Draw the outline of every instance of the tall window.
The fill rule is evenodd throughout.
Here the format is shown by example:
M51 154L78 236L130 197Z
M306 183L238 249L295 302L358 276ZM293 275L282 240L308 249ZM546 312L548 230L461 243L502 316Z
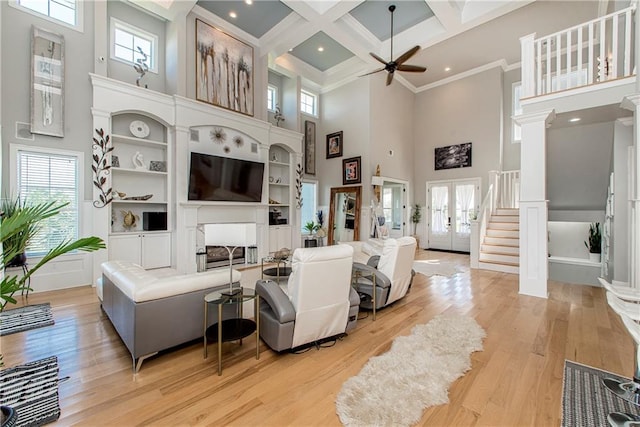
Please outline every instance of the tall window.
M111 58L117 60L128 63L132 65L145 60L144 55L147 56L146 62L151 72L157 73L157 51L158 39L156 35L144 31L114 18L111 18Z
M268 85L267 92L267 107L268 111L274 112L276 107L277 101L277 90L276 86Z
M75 0L10 0L9 3L12 6L32 14L42 17L46 19L72 28L77 30L82 31L82 2Z
M317 96L302 89L301 94L301 104L300 108L302 112L310 115L317 116Z
M513 83L512 90L512 115L515 116L522 114L522 109L520 101L521 95L521 82ZM512 119L512 143L521 143L521 126L519 125Z
M75 154L65 152L55 153L36 150L29 148L12 148L13 156L16 160L15 190L21 201L31 204L35 204L52 201L60 203L68 203L59 214L41 222L41 228L31 241L27 249L27 255L34 256L42 255L66 240L78 238L79 230L79 171L81 160L81 153Z
M317 219L316 215L317 211L317 182L313 181L303 181L301 196L303 200L303 205L301 209L301 230L304 234L308 231L303 227L309 222L317 223ZM324 226L327 227L327 217L324 220Z

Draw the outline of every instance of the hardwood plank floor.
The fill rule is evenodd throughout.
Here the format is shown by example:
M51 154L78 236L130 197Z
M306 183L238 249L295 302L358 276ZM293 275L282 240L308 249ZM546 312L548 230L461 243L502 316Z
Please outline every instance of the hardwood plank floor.
M101 308L93 287L84 287L61 291L34 293L29 297L29 304L48 302L52 305L55 325L0 338L0 348L7 367L54 355L59 357L60 377L71 377L59 385L62 413L58 425L152 425L327 426L340 425L335 409L335 398L343 382L359 372L369 358L387 351L395 337L408 334L415 324L426 323L440 313L459 313L474 317L487 333L483 351L472 354L472 369L450 387L450 404L429 408L424 413L419 425L512 426L556 426L560 424L563 366L565 358L629 377L633 368L633 343L616 314L609 310L602 288L550 282L548 300L519 295L517 275L469 269L469 256L420 250L417 258L454 262L462 271L451 277L417 275L410 293L403 299L379 312L375 323L370 316L358 321L357 329L331 347L299 354L276 354L262 343L260 360L255 361L255 340L248 338L242 344L228 343L223 346L223 376L216 376L215 344L211 346L208 360L202 359L202 342L195 342L145 361L139 374L132 375L130 356Z

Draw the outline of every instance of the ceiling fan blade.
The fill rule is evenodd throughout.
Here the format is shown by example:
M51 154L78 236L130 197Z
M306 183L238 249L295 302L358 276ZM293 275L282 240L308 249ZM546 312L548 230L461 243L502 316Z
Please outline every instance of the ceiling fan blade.
M378 69L368 73L362 74L364 75L360 75L357 77L361 77L376 73L382 71L386 70L385 69L384 67L379 69Z
M391 83L393 79L394 74L393 72L389 72L387 76L386 82L386 86L389 86Z
M406 52L396 59L395 62L399 65L403 63L413 56L414 54L420 50L420 46L416 46Z
M398 71L411 72L424 72L426 71L426 67L410 65L398 65L397 68Z
M387 63L386 61L379 56L374 53L370 52L370 55L375 59L381 63L386 65Z

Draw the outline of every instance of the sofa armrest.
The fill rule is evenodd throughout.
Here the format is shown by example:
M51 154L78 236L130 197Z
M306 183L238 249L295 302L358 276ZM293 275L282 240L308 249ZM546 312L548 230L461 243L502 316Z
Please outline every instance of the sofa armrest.
M275 281L267 280L258 280L256 283L255 291L271 308L280 323L290 322L295 320L295 310L290 300Z
M367 266L368 265L374 268L377 268L380 258L380 256L378 255L373 255L375 256L371 256L367 262Z
M375 280L376 286L383 288L387 288L391 286L391 283L389 278L381 272L374 268L369 265L355 262L353 265L353 269L359 271L363 273L363 277L371 276L371 275L375 274Z

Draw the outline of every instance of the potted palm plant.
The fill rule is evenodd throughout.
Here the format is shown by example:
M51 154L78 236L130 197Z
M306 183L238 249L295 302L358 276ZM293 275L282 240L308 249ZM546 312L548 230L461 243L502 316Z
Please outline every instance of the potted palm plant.
M419 237L417 234L417 226L421 219L422 214L421 210L421 206L419 204L415 204L413 210L411 217L411 220L414 226L414 230L413 236L416 240L417 246L416 244L416 249L420 248L419 243Z
M18 200L6 201L0 204L0 209L8 207L7 211L0 212L0 271L4 271L20 254L24 254L30 239L39 231L41 221L59 214L66 205L55 202L47 202L33 205L29 205ZM93 236L79 239L74 241L68 240L53 248L46 254L24 275L4 274L0 283L0 311L4 310L7 304L17 302L12 296L19 291L25 290L29 287L25 285L30 277L40 268L48 262L61 255L77 250L89 252L105 248L103 240L97 237Z
M589 229L588 241L584 242L589 251L589 260L596 262L601 262L601 251L602 239L599 222L595 222L590 224Z

